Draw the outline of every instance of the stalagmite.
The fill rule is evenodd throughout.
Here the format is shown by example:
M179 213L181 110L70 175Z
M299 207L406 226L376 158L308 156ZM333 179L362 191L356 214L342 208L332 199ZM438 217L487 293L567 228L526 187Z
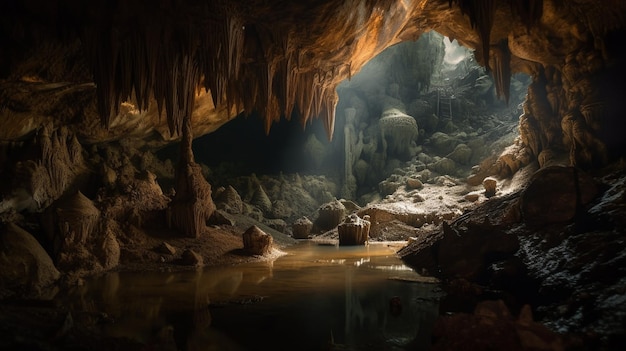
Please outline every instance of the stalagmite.
M244 249L245 252L251 255L264 255L270 252L272 248L273 238L272 236L266 233L256 226L254 224L243 233L242 237Z
M180 160L176 172L176 194L170 205L168 212L168 222L169 226L180 230L184 236L198 238L206 226L206 222L211 216L216 208L211 197L211 187L204 177L200 165L195 163L192 148L192 135L190 118L188 116L184 118L183 129L183 136L180 147Z
M369 216L366 214L362 220L357 214L352 214L346 218L344 222L337 227L339 235L339 245L362 245L367 243L369 239L369 235L370 225Z

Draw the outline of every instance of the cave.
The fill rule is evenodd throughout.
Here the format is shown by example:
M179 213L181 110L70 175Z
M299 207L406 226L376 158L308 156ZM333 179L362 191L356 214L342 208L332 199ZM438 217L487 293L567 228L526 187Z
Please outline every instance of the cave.
M207 1L7 0L0 8L0 350L61 350L72 349L241 350L258 349L357 350L620 350L626 342L626 145L624 115L626 60L621 41L626 31L626 1L492 0Z

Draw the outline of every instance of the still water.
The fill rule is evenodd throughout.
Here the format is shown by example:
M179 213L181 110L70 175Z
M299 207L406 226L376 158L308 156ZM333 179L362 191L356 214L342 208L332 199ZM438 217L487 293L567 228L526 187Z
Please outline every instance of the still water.
M193 272L114 272L91 280L68 296L69 303L77 310L105 311L108 322L102 324L103 331L109 335L133 338L149 345L174 340L173 347L183 350L419 350L427 347L434 320L438 317L440 290L436 284L416 282L420 275L402 264L395 254L396 249L382 243L353 247L326 246L304 241L286 249L287 255L270 262L204 269Z

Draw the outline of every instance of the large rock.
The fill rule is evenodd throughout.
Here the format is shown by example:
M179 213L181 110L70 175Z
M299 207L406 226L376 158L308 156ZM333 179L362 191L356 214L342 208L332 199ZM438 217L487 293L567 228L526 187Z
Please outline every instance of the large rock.
M582 171L573 167L550 166L539 170L532 176L528 185L522 194L520 201L520 207L523 218L526 222L537 225L570 221L582 207L590 202L598 193L598 187L590 176Z
M217 209L226 211L227 213L238 214L243 212L243 202L239 194L232 186L228 185L227 187L223 189L216 198L215 202Z
M59 279L60 275L59 271L55 267L51 258L36 239L29 233L13 223L0 226L5 227L0 230L0 297L8 293L5 289L13 292L17 291L21 293L26 292L37 295L44 289Z
M295 221L292 225L293 238L298 239L308 239L308 238L314 224L308 218L304 216Z
M334 228L341 223L345 215L345 207L340 201L336 200L323 204L318 210L318 217L315 222L316 227L322 230L329 230Z
M339 245L362 245L368 243L370 226L369 216L365 215L363 220L354 213L346 218L346 220L338 226L339 241Z
M257 226L254 225L249 228L243 233L243 237L244 251L251 255L264 255L270 252L272 247L273 240L272 236L268 234L263 231Z

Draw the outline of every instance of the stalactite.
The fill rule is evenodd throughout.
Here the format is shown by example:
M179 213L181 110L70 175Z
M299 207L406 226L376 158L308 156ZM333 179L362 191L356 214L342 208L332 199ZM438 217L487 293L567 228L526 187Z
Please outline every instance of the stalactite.
M497 1L495 0L482 0L478 1L470 0L449 0L450 7L454 1L458 4L462 13L468 15L470 20L471 26L476 29L481 40L483 59L484 60L486 69L489 70L489 55L491 31L493 24Z
M508 45L508 39L502 39L494 51L495 68L493 71L496 89L498 97L504 97L507 104L509 100L510 90L511 70L510 66L511 54Z
M82 151L82 147L75 134L74 134L71 139L70 143L68 146L69 159L71 164L75 166L82 165L83 161Z
M521 20L526 26L528 31L534 25L536 24L541 17L543 13L543 0L510 0L511 4L512 12L516 13L520 16Z

